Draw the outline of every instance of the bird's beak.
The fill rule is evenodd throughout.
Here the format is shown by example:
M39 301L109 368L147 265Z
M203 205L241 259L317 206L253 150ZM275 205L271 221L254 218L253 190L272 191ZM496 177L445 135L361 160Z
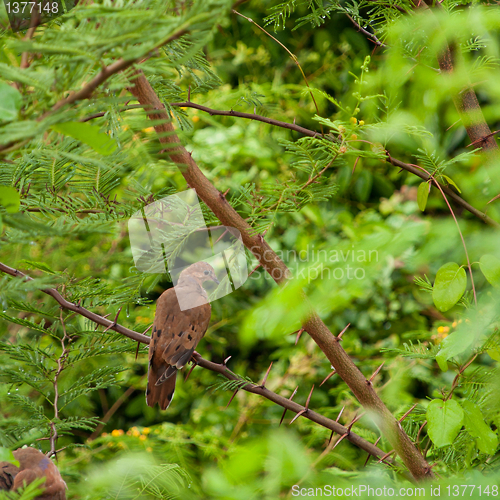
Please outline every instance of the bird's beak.
M221 284L220 283L216 276L214 275L210 278L215 282L216 282L217 285Z

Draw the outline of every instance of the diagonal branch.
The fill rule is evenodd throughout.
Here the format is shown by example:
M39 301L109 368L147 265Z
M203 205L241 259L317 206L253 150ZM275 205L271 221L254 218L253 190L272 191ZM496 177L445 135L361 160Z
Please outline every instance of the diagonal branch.
M142 72L138 72L130 91L145 108L147 114L153 121L160 143L165 145L169 157L180 169L189 186L195 189L198 195L212 211L222 224L239 230L244 244L254 255L275 281L279 284L285 284L292 276L286 265L272 249L260 234L254 234L252 228L227 201L223 194L218 191L201 171L191 155L180 142L164 106ZM389 410L378 396L372 384L368 384L366 378L354 363L331 332L315 312L311 312L303 324L304 328L324 353L341 378L346 382L360 403L374 414L382 431L414 477L419 480L434 477L429 465Z
M112 326L111 329L143 344L149 344L151 338L129 329L119 324L111 322L102 316L93 313L82 307L67 301L54 289L41 290L55 299L63 308L74 312L100 325ZM308 419L343 436L352 443L375 457L384 457L385 452L353 432L348 428L320 414L309 409L302 415ZM265 387L249 383L239 388L248 392L260 395L284 408L297 414L305 410L302 406L269 390ZM229 380L242 381L244 380L229 370L225 364L217 364L203 358L199 353L195 352L193 358L197 365L214 372L219 373ZM130 387L115 403L107 413L100 425L92 435L91 439L95 438L107 421L123 402L136 388ZM0 262L0 271L15 277L28 281L34 279ZM393 465L398 465L391 458L384 462Z
M287 410L289 410L297 414L304 412L301 416L310 420L342 436L356 446L372 455L381 458L387 454L350 430L349 428L308 408L304 413L305 407L273 392L266 388L252 383L248 383L239 387L240 390L259 395L277 404ZM229 380L238 381L243 381L243 379L228 369L225 364L218 364L204 359L200 354L195 351L193 357L195 363L201 367L222 375ZM388 460L384 459L385 463L396 464L392 459Z

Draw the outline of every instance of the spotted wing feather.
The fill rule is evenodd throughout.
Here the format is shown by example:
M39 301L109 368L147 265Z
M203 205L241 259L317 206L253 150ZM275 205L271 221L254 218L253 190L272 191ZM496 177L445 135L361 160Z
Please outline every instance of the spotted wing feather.
M190 359L198 343L205 334L210 320L211 308L208 303L182 311L179 306L176 294L173 289L169 289L161 295L158 300L149 351L148 387L146 393L147 405L152 406L158 402L161 409L167 409L172 399L175 388L175 382L177 371L185 366Z

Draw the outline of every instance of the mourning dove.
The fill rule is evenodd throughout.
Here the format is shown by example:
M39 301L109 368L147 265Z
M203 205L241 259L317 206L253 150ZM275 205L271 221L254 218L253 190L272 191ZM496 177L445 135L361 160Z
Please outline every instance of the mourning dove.
M159 403L160 409L165 410L170 404L174 394L177 371L185 366L191 358L197 345L207 330L211 314L211 309L206 291L202 286L203 282L210 280L219 283L214 271L210 265L204 262L199 262L190 266L181 272L177 285L163 293L158 300L149 349L148 383L146 393L146 401L149 407Z
M66 500L65 491L67 487L57 468L51 460L45 455L39 451L33 448L24 448L13 451L14 458L20 463L19 468L8 462L0 462L0 490L10 490L14 491L24 487L38 478L45 478L45 482L39 487L44 492L35 498L39 500Z

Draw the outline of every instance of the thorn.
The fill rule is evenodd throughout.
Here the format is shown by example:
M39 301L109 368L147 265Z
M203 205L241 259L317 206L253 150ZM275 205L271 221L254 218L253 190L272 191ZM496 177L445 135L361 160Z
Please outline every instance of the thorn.
M406 417L413 411L418 404L419 403L415 403L399 420L399 422L403 422Z
M285 408L281 418L279 426L281 426L282 423L286 414L287 410L287 408ZM291 401L295 395L298 389L298 386L297 386L288 400Z
M153 324L151 324L143 333L144 336L153 326Z
M230 190L230 188L228 188L223 194L224 197L226 197L226 196Z
M360 158L359 156L358 156L355 161L352 171L351 175L353 175L358 162Z
M348 436L349 433L344 433L346 434L342 434L342 435L333 446L331 451L333 451L342 441L344 439Z
M320 387L332 377L336 372L336 370L334 370L330 373L329 374L325 379L321 382Z
M382 456L377 462L377 463L381 463L382 462L392 454L396 451L394 450L391 451Z
M103 333L105 333L109 330L116 326L114 323L112 323L107 327L106 326L105 330L103 330Z
M350 326L350 323L348 323L346 327L339 333L337 337L334 338L338 341L341 341L343 335Z
M340 419L340 418L343 413L345 409L345 406L343 406L336 419L337 424L338 423Z
M191 85L189 85L188 88L188 97L187 101L190 102L191 102Z
M81 307L81 303L82 299L79 299L77 304L76 305L77 308L80 308Z
M228 229L225 229L225 230L222 234L216 241L214 244L216 244L228 233Z
M372 455L370 454L368 454L367 458L363 466L364 467L366 467ZM377 445L381 439L381 436L375 441L374 446L378 446Z
M314 385L313 385L310 392L306 402L306 404L303 410L302 410L294 417L290 423L290 425L296 420L303 414L307 412L309 409L309 405L312 394L314 389Z
M303 409L305 410L302 410L298 413L297 413L295 417L291 420L289 425L290 425L296 420L303 414L306 413L307 409Z
M248 276L250 277L258 268L262 266L262 265L260 262L251 272Z
M329 446L331 442L335 431L332 430L328 443Z
M231 403L238 392L239 390L239 388L235 390L228 403L224 409L224 410L228 408L230 404Z
M109 316L110 316L111 313L109 313L107 314L101 317L106 318ZM97 330L100 325L98 324L96 324L96 326L94 330L94 331L98 331Z
M228 356L228 357L224 359L222 365L225 366L226 366L228 361L232 358L232 356Z
M194 360L193 363L193 364L186 376L184 380L185 381L187 381L195 367L197 366L197 364Z
M374 379L378 374L384 365L385 364L385 360L376 370L372 375L370 378L367 382L369 384L371 384Z
M489 204L498 199L499 197L500 199L500 194L498 194L489 201L486 203Z
M140 347L140 342L137 342L137 346L135 356L135 360L137 360Z
M112 324L107 327L103 332L104 333L113 328L117 326L117 322L118 318L123 306L121 306L118 311Z
M358 421L364 416L366 412L364 412L359 415L360 416L355 416L355 417L351 422L348 427L348 434L350 433L352 428L354 424Z
M273 362L272 361L266 373L262 382L259 387L264 388L265 388L265 384L267 380L269 374L272 366L273 364Z
M310 392L308 397L306 403L305 409L307 410L309 409L309 405L312 394L314 389L314 385L313 385Z
M296 341L295 339L295 345L297 345L299 341L301 336L305 329L303 328L302 328L297 331Z

